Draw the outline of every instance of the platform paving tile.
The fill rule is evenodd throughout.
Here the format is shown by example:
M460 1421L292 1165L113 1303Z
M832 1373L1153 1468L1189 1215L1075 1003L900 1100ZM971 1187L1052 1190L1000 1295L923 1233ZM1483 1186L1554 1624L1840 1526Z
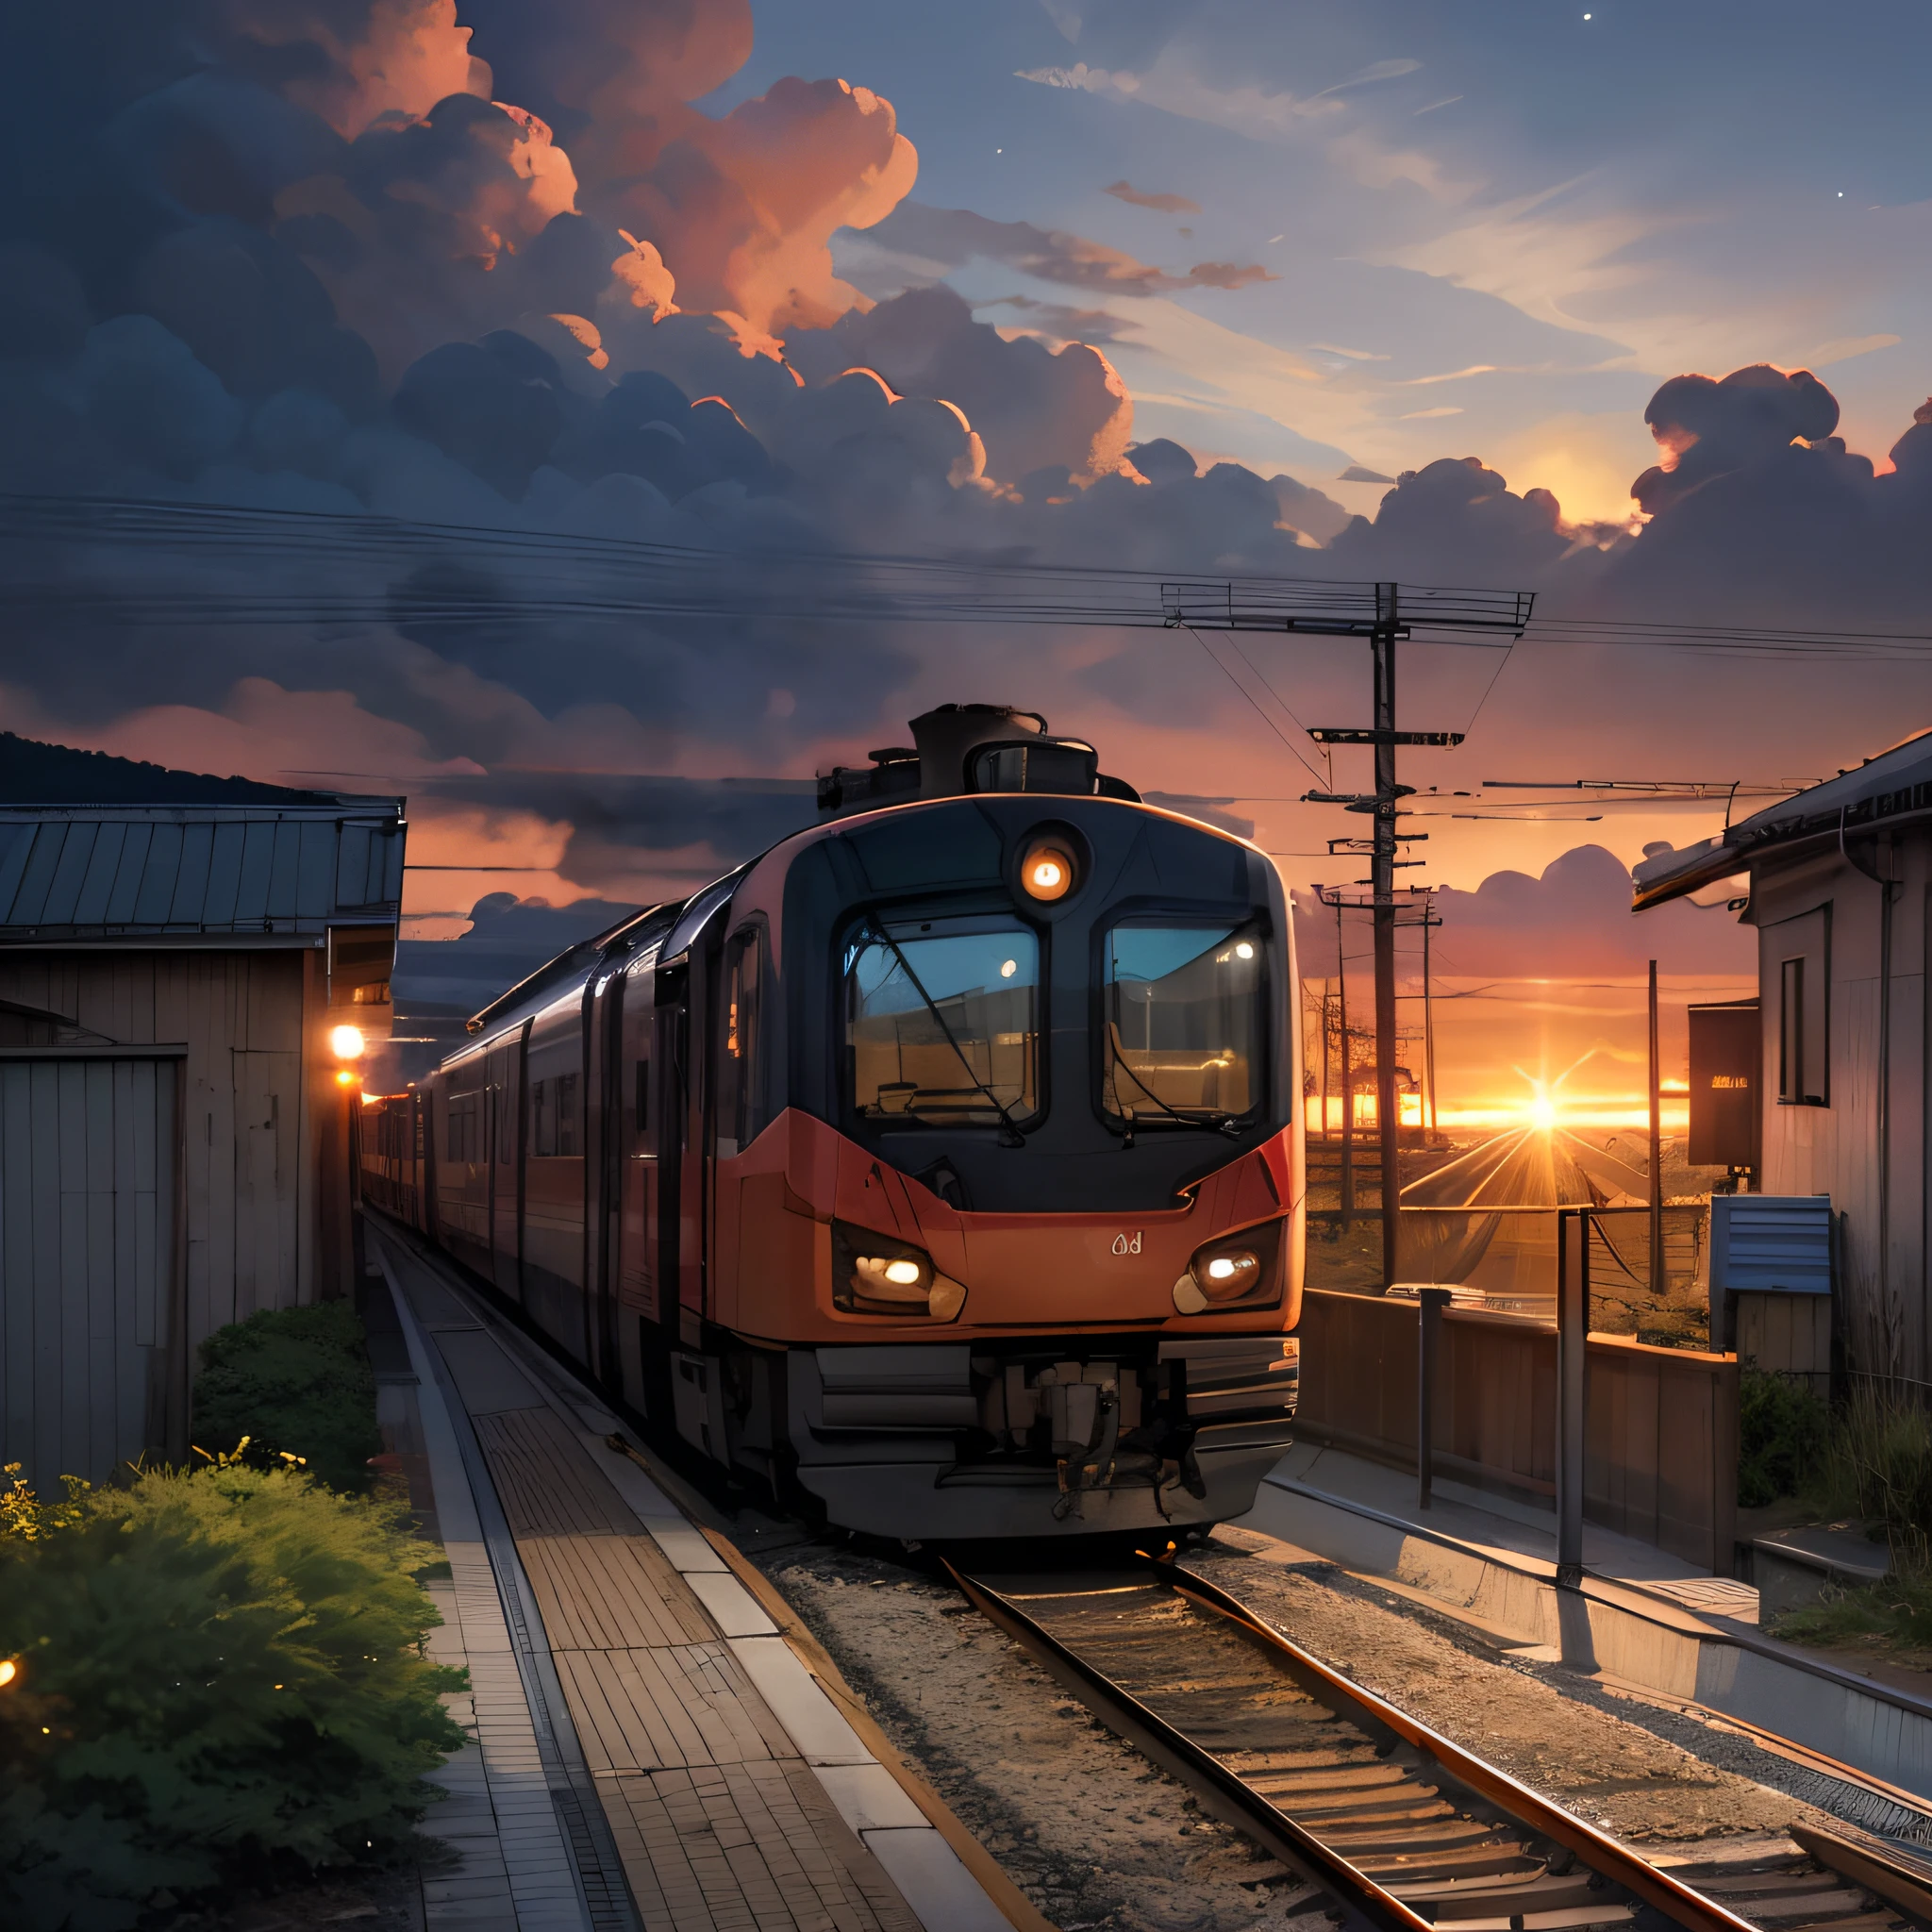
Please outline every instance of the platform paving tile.
M664 1548L661 1524L641 1520L575 1432L552 1410L517 1410L475 1418L475 1428L534 1592L563 1695L647 1932L919 1932L919 1924L877 1858L841 1816L735 1647L720 1631Z

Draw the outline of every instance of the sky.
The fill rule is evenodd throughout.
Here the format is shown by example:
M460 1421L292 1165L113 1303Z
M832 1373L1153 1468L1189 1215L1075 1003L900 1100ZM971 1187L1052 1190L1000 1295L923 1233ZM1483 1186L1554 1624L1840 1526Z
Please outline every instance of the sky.
M1467 734L1459 748L1404 755L1415 883L1441 888L1439 965L1464 1004L1446 1052L1466 1085L1582 1056L1610 1091L1640 1033L1631 989L1654 955L1678 998L1744 990L1751 946L1721 904L1631 919L1626 867L1932 723L1922 633L1932 583L1932 166L1916 98L1932 31L1919 8L1744 6L983 0L968 9L830 0L108 0L79 12L0 0L14 85L0 212L0 578L15 615L0 643L0 725L192 769L409 794L409 936L452 939L486 896L596 908L681 894L810 816L813 772L904 738L904 719L942 700L1011 702L1100 745L1107 769L1255 837L1303 897L1305 970L1329 972L1313 884L1353 886L1361 868L1327 843L1357 826L1300 794L1366 782L1361 754L1324 755L1303 727L1365 723L1367 663L1359 642L1091 623L1057 627L966 622L958 609L852 614L776 561L823 558L818 584L874 584L882 555L1077 571L1083 583L1288 577L1534 591L1538 620L1522 641L1418 633L1399 653L1400 722ZM769 592L728 609L640 609L638 544L675 545L712 585ZM1698 781L1696 799L1576 790L1597 779Z

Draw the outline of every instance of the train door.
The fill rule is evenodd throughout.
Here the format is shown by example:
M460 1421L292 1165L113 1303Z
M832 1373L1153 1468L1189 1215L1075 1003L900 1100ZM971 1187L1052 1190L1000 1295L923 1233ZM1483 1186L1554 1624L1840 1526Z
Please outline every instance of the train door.
M702 1308L702 1259L699 1241L702 1225L702 1161L695 1157L692 1029L688 964L680 963L657 973L653 1058L662 1076L658 1080L658 1320L668 1330L695 1343Z
M619 1355L625 1392L634 1396L643 1385L644 1325L658 1321L659 1137L657 1124L664 1078L664 1060L658 1047L652 976L637 968L625 975L609 1102L618 1153L609 1210L610 1266L614 1295Z
M523 1298L522 1265L524 1242L524 1145L523 1067L525 1032L522 1030L489 1054L487 1089L490 1277L500 1292L520 1303Z
M613 1391L622 1393L623 1374L618 1344L615 1282L615 1214L623 1152L624 1101L621 1060L625 979L620 971L596 974L586 991L586 1159L584 1165L584 1270L595 1377Z

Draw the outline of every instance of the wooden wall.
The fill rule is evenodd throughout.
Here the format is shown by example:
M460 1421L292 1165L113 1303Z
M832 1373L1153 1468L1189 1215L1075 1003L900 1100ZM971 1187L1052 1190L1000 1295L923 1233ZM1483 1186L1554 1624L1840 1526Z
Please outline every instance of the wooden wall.
M315 1041L325 1024L326 992L322 952L307 947L0 949L0 997L58 1012L112 1041L134 1044L182 1043L180 1307L189 1354L214 1329L261 1309L292 1306L343 1291L347 1281L345 1100Z
M1593 1335L1588 1341L1585 1507L1586 1517L1724 1575L1730 1574L1737 1467L1737 1364L1733 1357L1649 1346L1623 1337ZM1435 1468L1443 1475L1553 1502L1556 1488L1557 1341L1554 1329L1471 1309L1444 1312L1436 1399ZM1418 1307L1414 1302L1310 1291L1304 1299L1299 1434L1402 1466L1415 1468Z
M51 1059L16 1052L0 1058L0 1463L21 1462L28 1481L46 1493L63 1473L103 1482L123 1463L155 1452L176 1458L185 1452L180 1399L177 1239L179 1106L177 1058L73 1054Z
M1767 1372L1804 1376L1814 1391L1825 1399L1830 1393L1832 1302L1828 1295L1745 1291L1735 1293L1737 1357L1740 1364Z

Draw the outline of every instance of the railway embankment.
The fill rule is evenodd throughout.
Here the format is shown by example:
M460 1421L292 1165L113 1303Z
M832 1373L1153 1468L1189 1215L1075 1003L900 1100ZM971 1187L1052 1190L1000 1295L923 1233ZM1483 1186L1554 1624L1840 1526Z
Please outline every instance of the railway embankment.
M768 1555L763 1565L891 1738L1038 1906L1060 1926L1117 1926L1124 1932L1204 1932L1228 1925L1285 1924L1308 1916L1314 1900L1290 1871L1237 1827L1205 1814L1192 1790L1107 1729L1075 1695L1007 1635L974 1613L945 1579L849 1547L811 1544ZM1688 1870L1792 1857L1791 1829L1839 1831L1869 1822L1857 1791L1747 1735L1591 1677L1271 1538L1225 1529L1184 1566L1239 1596L1334 1668L1657 1865Z
M1845 1787L1834 1808L1881 1829L1932 1844L1932 1704L1913 1691L1763 1633L1757 1626L1757 1592L1746 1586L1704 1574L1649 1546L1587 1524L1584 1584L1578 1591L1557 1589L1555 1518L1546 1512L1443 1482L1428 1513L1415 1511L1413 1479L1337 1450L1303 1444L1276 1466L1245 1524L1446 1620L1526 1665L1544 1666L1681 1707L1691 1722L1761 1731L1812 1775Z

